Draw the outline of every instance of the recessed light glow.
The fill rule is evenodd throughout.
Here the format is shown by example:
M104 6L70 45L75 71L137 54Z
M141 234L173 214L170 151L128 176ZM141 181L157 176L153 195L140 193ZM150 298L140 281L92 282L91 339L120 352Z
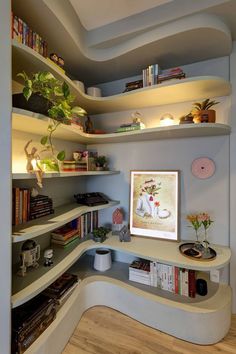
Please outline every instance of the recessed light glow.
M163 115L160 120L160 126L167 126L174 125L174 119L172 115L168 113L167 113Z

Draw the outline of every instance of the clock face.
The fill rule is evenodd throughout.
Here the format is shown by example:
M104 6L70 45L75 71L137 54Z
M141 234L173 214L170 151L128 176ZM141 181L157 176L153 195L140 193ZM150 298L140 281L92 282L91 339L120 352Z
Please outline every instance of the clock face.
M192 163L191 170L193 175L198 178L202 179L206 179L211 177L214 174L215 170L215 165L214 161L206 157L196 158Z

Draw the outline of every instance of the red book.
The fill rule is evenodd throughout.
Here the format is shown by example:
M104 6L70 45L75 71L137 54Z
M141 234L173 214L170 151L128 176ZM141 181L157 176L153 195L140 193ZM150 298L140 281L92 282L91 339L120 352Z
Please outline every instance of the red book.
M14 187L14 196L15 194L14 202L15 200L14 206L13 206L15 210L14 214L15 216L14 221L14 225L19 225L20 221L19 215L20 211L20 188L16 187L15 189Z
M196 294L196 279L195 270L189 270L189 297L194 298L195 298Z
M179 294L179 269L178 267L174 267L174 288L175 294Z

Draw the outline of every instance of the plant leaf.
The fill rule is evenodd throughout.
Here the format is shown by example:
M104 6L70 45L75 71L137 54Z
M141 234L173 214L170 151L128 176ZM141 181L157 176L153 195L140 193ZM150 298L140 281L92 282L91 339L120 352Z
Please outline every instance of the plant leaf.
M73 114L78 114L76 115L83 116L87 114L87 113L82 107L76 106L74 107L73 107L71 111Z
M23 90L23 94L26 100L28 101L30 97L32 94L32 90L28 87L24 87Z
M67 86L66 82L63 82L62 87L62 91L64 95L65 98L68 98L70 94L70 90L68 84Z
M57 158L59 161L63 161L65 158L65 151L63 151L65 150L61 151L57 154Z
M40 141L40 142L42 145L46 145L48 141L48 136L43 136Z

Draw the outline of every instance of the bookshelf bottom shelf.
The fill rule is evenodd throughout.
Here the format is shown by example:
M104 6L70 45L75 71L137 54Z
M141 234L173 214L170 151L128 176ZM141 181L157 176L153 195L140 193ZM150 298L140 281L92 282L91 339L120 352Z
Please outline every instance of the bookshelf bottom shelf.
M86 310L94 306L100 305L107 306L119 311L144 324L179 338L196 344L207 345L215 343L221 340L227 333L229 329L231 320L231 290L229 286L224 284L220 284L212 288L208 297L191 299L180 296L169 298L170 293L164 297L162 293L152 293L152 291L147 291L146 286L128 281L128 265L118 262L114 263L111 270L103 273L95 272L91 267L91 258L86 256L79 260L70 270L79 275L83 279L67 301L59 311L55 320L48 328L32 345L24 354L46 354L60 354L72 334L82 315Z

